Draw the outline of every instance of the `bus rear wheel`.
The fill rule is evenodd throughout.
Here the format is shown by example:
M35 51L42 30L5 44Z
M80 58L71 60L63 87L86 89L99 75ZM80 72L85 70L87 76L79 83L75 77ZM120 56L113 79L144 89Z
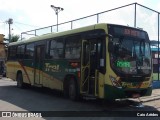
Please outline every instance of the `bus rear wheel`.
M76 83L74 79L72 77L69 82L69 87L68 91L69 93L69 98L74 101L77 100L78 96L77 92Z
M22 73L18 73L16 80L17 80L17 87L20 88L24 88L23 77L22 78Z

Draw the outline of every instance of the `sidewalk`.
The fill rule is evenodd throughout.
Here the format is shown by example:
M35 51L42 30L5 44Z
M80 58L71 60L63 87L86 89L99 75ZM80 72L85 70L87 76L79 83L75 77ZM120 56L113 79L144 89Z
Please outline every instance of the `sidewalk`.
M150 96L141 97L140 100L143 102L147 102L156 100L160 100L160 88L158 89L153 89L152 91L152 95Z

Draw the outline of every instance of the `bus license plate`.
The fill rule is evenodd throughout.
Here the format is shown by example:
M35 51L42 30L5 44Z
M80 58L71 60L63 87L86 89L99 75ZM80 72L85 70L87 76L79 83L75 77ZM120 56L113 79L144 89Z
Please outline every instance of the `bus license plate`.
M140 94L134 94L133 93L132 98L139 98L140 96Z

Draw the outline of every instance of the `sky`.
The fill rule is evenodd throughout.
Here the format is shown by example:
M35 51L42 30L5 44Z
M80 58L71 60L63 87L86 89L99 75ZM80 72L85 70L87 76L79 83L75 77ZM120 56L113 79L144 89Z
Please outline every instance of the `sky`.
M138 3L153 9L159 12L160 12L160 1L158 0L0 0L0 34L5 34L6 39L8 36L9 31L8 26L9 26L6 21L10 18L14 19L13 20L13 24L11 25L11 29L12 27L11 33L15 35L20 35L22 31L23 32L48 26L55 25L57 22L57 17L54 10L50 7L52 5L64 8L64 10L59 12L58 16L59 20L58 22L61 23L72 20L76 19L90 15L108 10L125 5L137 2ZM150 39L157 39L157 25L158 15L148 10L142 9L141 7L137 7L137 27L143 28L145 30L149 33ZM121 10L112 12L105 14L100 15L99 23L100 22L107 22L116 24L121 24L130 26L134 26L134 6L132 6ZM73 22L73 28L84 26L91 24L95 24L97 19L96 20L96 16L93 17L85 20ZM70 23L68 24L63 26L58 29L64 30L68 30L66 29L70 28Z

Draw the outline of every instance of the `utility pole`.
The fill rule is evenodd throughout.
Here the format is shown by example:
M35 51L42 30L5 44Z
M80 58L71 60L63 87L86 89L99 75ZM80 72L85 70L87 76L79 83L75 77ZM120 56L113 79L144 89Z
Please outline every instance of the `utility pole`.
M12 23L13 25L13 19L11 18L10 17L8 21L6 21L9 25L9 43L11 40L11 27L10 27Z
M58 31L58 14L59 12L65 10L63 8L54 6L55 5L51 5L51 6L54 10L56 15L57 15L57 33Z

